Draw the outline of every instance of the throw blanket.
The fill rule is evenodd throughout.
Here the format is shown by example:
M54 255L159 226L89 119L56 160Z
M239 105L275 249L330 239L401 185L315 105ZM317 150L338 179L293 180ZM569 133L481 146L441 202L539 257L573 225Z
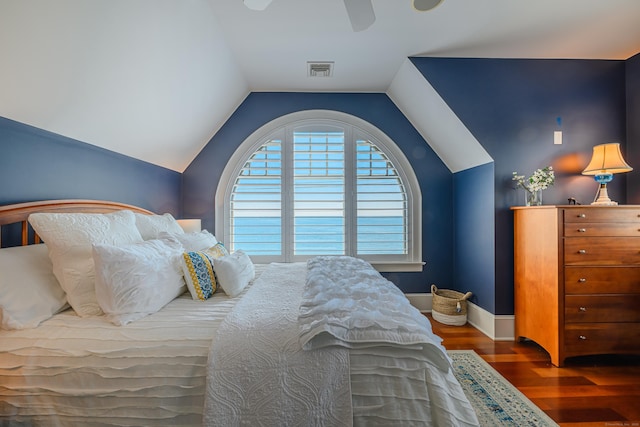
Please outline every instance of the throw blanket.
M301 350L297 320L306 268L304 263L276 264L269 266L253 284L220 326L210 350L203 420L205 426L235 426L240 425L261 426L348 426L352 424L352 414L348 351L343 348L329 348L311 352Z
M353 349L363 349L377 347L384 348L388 356L407 357L434 365L445 372L449 369L450 361L441 343L442 339L433 334L429 320L412 306L402 292L392 283L383 277L368 263L362 260L346 256L333 257L321 256L308 261L307 279L300 310L300 338L304 349L315 349L337 346Z

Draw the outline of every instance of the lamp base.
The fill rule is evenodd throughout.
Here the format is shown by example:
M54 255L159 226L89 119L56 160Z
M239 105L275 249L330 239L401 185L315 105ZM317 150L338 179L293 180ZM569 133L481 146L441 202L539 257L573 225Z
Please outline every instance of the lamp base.
M610 206L617 206L618 204L618 202L609 200L607 201L595 201L591 203L591 205Z
M608 197L608 193L606 183L602 182L600 185L594 201L590 205L610 206L614 206L618 205L618 202L613 201Z

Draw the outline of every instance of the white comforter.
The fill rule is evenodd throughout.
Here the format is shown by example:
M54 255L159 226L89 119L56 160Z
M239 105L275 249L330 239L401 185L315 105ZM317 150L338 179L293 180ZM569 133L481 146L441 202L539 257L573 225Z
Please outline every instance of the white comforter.
M312 352L303 352L298 337L297 319L303 287L299 284L304 278L307 266L303 263L270 265L222 323L210 351L204 414L204 426L297 426L304 425L327 426L351 426L351 408L348 354L346 349L324 349Z
M217 327L232 309L238 299L230 298L221 292L204 302L194 301L188 293L172 302L160 311L123 327L114 325L103 317L80 318L70 309L44 322L38 328L23 330L0 330L0 427L151 426L176 426L193 427L201 424L205 389L207 357Z
M441 343L442 339L434 334L426 317L411 305L403 293L392 283L380 275L370 264L363 260L345 256L333 257L321 256L308 261L308 270L305 289L299 317L303 347L307 350L333 346L338 346L356 349L384 346L391 357L395 351L398 356L410 357L433 365L446 372L449 368L450 361Z
M475 414L453 374L440 340L432 333L428 320L413 308L398 289L379 275L368 263L348 257L319 257L309 262L309 273L305 264L276 264L266 270L222 324L210 352L205 401L204 422L205 426L263 425L267 426L314 425L330 426L367 425L409 425L478 426Z

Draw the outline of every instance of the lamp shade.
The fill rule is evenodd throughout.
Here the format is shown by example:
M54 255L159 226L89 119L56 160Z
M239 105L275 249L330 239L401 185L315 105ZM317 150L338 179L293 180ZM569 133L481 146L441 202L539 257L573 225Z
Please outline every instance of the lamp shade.
M631 171L633 168L626 163L622 156L619 143L608 143L594 146L591 160L582 173L584 175L592 175L613 174L627 172Z
M201 231L201 220L199 219L180 219L176 222L181 226L185 233L197 232Z

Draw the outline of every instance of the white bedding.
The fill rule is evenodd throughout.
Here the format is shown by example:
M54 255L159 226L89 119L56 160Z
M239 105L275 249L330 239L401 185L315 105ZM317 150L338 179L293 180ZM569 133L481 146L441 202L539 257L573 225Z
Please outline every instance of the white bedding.
M194 301L188 293L178 298L158 312L124 326L115 326L104 317L79 318L71 309L59 314L34 329L17 331L0 330L0 426L56 426L143 425L202 426L206 388L217 398L223 392L214 381L207 386L207 358L215 361L215 351L225 348L216 333L236 305L248 307L249 312L234 318L238 321L256 322L261 311L268 311L280 321L295 323L296 335L293 340L282 342L279 334L273 338L263 337L262 341L271 342L272 349L302 347L297 324L298 309L295 300L301 301L305 272L295 265L289 265L284 286L292 286L290 294L277 287L257 298L244 300L256 288L265 266L256 266L256 280L234 299L219 292L207 301ZM357 425L398 425L393 419L403 419L402 425L477 425L476 417L452 372L418 360L390 357L385 348L349 349L345 366L344 353L331 349L311 366L326 385L309 387L325 395L326 407L305 409L317 415L305 425L326 425L327 414L331 413L336 425L352 421ZM295 402L299 395L284 382L284 389L266 389L277 397L278 404L265 400L263 408L285 418L280 403L285 398ZM221 371L210 378L217 380L225 377L227 390L240 382ZM245 366L245 374L256 378L266 371ZM247 402L260 394L253 390L246 395ZM265 274L263 278L268 289L272 276ZM238 334L236 341L252 344ZM310 401L299 400L298 405L311 405ZM288 359L282 358L276 361L287 366ZM213 414L220 410L213 404ZM294 312L281 311L286 307Z
M349 376L348 353L346 349L322 349L311 352L302 351L297 321L306 270L306 263L272 264L257 280L220 326L211 348L205 400L204 425L226 427L245 425L250 426L300 426L311 425L331 427L350 426L352 421Z
M304 348L308 350L330 346L338 346L355 349L360 348L384 347L390 357L394 357L392 351L398 351L398 357L410 357L433 365L446 372L450 366L450 361L442 344L442 339L433 334L428 320L410 304L405 295L392 283L383 277L367 261L347 256L321 256L309 260L307 277L299 314L300 336Z
M429 320L409 303L405 295L392 283L383 277L367 262L359 259L345 256L341 257L317 257L308 261L308 272L299 313L299 336L304 348L310 350L334 348L349 348L354 425L375 426L478 426L477 417L455 377L441 339L433 334Z
M80 318L70 309L44 322L36 329L17 331L0 330L0 425L81 426L99 425L176 426L196 426L201 425L208 351L218 325L242 296L230 298L220 291L207 301L194 301L188 293L170 303L160 311L123 327L113 325L104 317Z
M204 421L206 426L265 426L298 425L347 426L351 425L378 426L478 426L475 413L454 376L440 339L433 334L428 320L412 307L402 293L365 262L349 257L320 257L310 261L309 277L305 264L271 265L221 324L210 352Z

